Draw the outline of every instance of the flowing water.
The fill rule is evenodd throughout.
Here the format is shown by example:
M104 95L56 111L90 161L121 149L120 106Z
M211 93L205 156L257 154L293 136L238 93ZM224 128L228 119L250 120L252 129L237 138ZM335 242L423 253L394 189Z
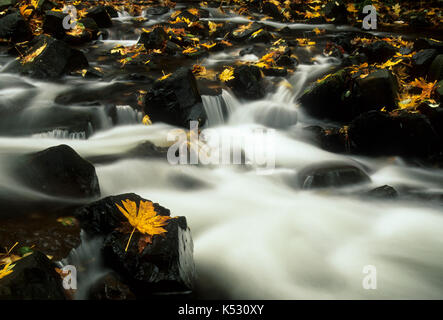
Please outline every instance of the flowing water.
M372 188L386 184L400 188L406 186L427 192L443 192L443 171L435 169L420 169L408 165L398 158L370 158L342 156L321 150L303 136L301 128L317 121L302 114L298 108L296 99L309 82L325 73L339 63L336 59L317 56L315 64L300 65L297 72L262 100L246 103L239 100L230 92L224 90L220 96L203 96L203 103L209 117L208 130L225 137L251 136L257 128L274 128L273 141L276 168L272 170L251 170L237 165L203 166L171 165L165 161L145 159L127 159L108 164L95 165L103 196L133 192L169 208L173 215L186 216L193 235L197 273L197 294L201 297L251 299L323 299L443 298L443 217L441 205L430 202L407 200L369 200L325 190L297 190L288 183L298 171L311 164L326 161L340 161L363 164L372 178ZM38 133L11 136L7 131L0 138L0 155L19 155L61 144L71 145L83 158L124 152L147 140L161 146L167 146L167 134L173 127L164 124L140 125L141 115L124 104L117 107L117 120L115 124L101 106L91 106L86 110L79 106L63 107L80 116L87 112L92 121L85 130L73 132L62 129L43 130ZM11 85L0 89L1 102L6 106L26 109L19 118L20 127L35 126L35 117L45 117L54 112L51 106L56 96L71 86L72 82L60 84L37 83L14 75L0 74L0 80ZM363 268L369 264L377 269L377 290L363 289ZM9 185L13 179L5 166L0 164L1 185ZM202 182L197 188L188 188L178 183L182 177ZM208 65L218 60L233 59L219 54L208 57L201 63ZM80 248L70 256L71 262L86 254L87 248ZM84 276L87 282L103 273L95 264L93 275ZM17 192L31 192L16 185ZM123 14L119 19L125 22L127 17ZM30 104L19 104L23 100Z

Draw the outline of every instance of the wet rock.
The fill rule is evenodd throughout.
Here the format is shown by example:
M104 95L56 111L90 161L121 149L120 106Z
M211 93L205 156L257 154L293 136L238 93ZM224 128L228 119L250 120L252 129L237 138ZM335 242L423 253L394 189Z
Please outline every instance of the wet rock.
M181 68L165 79L156 81L151 89L148 90L145 101L144 112L149 115L153 122L163 122L178 126L189 127L189 121L198 121L201 127L206 121L207 116L204 110L200 94L198 90L195 78L190 69L185 68Z
M142 33L138 42L139 44L143 44L146 49L160 49L162 48L164 44L169 38L167 34L164 30L163 27L156 27L150 32L144 32Z
M437 50L439 54L443 54L443 42L434 40L432 39L424 38L420 38L414 42L414 45L413 50L418 52L419 51L425 49L433 49Z
M433 25L432 24L429 20L424 12L413 12L415 13L411 13L408 18L409 26L412 28L418 28L418 29L431 27Z
M441 55L436 56L431 65L430 64L429 75L429 79L432 81L439 81L443 80L443 54L439 54Z
M27 23L20 14L21 13L11 13L4 16L0 18L0 38L5 39L10 39L13 43L17 43L27 41L32 38L32 34Z
M98 280L91 288L89 293L88 300L111 300L115 301L128 300L135 300L135 295L131 291L127 285L122 282L119 278L117 274L113 273L109 273L103 277Z
M336 187L341 187L358 184L370 182L369 176L365 173L363 169L355 165L351 165L346 163L334 162L326 162L324 163L311 165L303 169L298 173L296 178L298 187L305 189L327 188Z
M397 49L388 43L384 41L380 40L363 46L359 49L360 52L365 54L368 58L369 63L378 63L385 62L396 54Z
M64 42L42 34L31 42L31 47L27 54L39 53L35 58L23 63L17 60L5 67L4 72L18 72L25 75L36 78L58 78L65 74L78 70L84 69L88 67L88 61L82 52L72 48Z
M237 97L253 100L264 98L263 81L262 76L259 68L255 66L242 65L234 69L234 78L226 83L234 92Z
M437 85L435 92L437 100L441 103L443 102L443 81L440 81Z
M351 79L346 70L341 70L334 74L319 82L315 82L309 87L305 91L300 98L301 105L308 114L321 119L327 119L340 122L346 122L365 112L372 110L379 110L384 107L388 110L393 110L396 106L397 84L395 78L389 70L383 69L379 69L372 72L366 77L362 79Z
M281 56L277 58L276 63L279 66L292 68L298 64L298 61L294 58L291 57L287 55L281 55Z
M229 38L234 41L240 42L246 40L252 36L252 34L256 32L262 28L262 25L261 25L257 23L253 23L250 27L246 29L238 28L235 29L230 33Z
M42 193L55 196L71 198L92 198L100 196L99 182L93 165L79 156L72 148L66 145L60 145L58 146L49 148L39 152L24 156L16 163L15 170L23 183Z
M0 11L2 11L8 9L10 7L14 6L16 4L16 0L0 0Z
M88 10L87 13L86 17L88 17L94 19L97 24L100 28L107 28L112 26L112 21L110 16L109 15L107 10L102 6L98 6Z
M354 107L357 111L353 114L359 114L371 110L378 110L384 107L388 110L392 110L396 108L397 87L398 87L396 79L390 71L386 69L380 69L370 73L366 78L356 80L356 87L353 91L352 96Z
M324 10L325 16L329 19L331 19L334 24L347 24L348 20L347 17L347 10L346 6L338 1L330 1L325 5Z
M30 255L16 262L12 273L0 280L0 300L64 300L66 299L62 285L62 279L55 270L55 265L43 254L39 252L35 252Z
M398 192L392 187L387 185L383 185L385 186L378 187L369 191L364 193L363 195L368 197L380 199L390 199L397 198L398 196Z
M270 2L263 2L262 7L262 9L263 13L274 18L275 19L279 21L283 21L284 19L284 17L280 11L280 10L274 3Z
M68 16L68 14L63 12L55 11L47 11L45 14L43 24L43 31L48 34L51 35L57 39L63 39L65 36L66 32L65 28L63 26L63 21L66 16Z
M108 14L111 18L117 18L118 16L118 12L113 6L109 5L103 7L105 8L105 9Z
M169 8L167 7L160 6L156 6L154 7L150 7L146 10L146 14L149 15L161 15L165 14L169 12Z
M324 118L337 121L346 121L351 119L353 115L352 108L349 104L350 91L347 95L349 78L348 74L345 69L338 72L319 82L316 82L306 89L300 98L300 102L303 109L309 114L318 118Z
M351 141L351 151L355 153L376 156L381 156L396 155L405 156L426 157L436 153L440 149L441 143L439 138L427 117L421 114L404 112L393 116L383 112L371 111L361 115L352 121L349 127L348 134Z
M251 36L245 40L248 42L251 43L265 43L269 42L272 38L271 34L267 31L263 29L259 29L259 31L255 33L251 34Z
M421 77L427 74L432 62L433 62L438 53L437 50L433 49L424 49L415 54L412 58L413 72L414 76L419 77Z
M148 296L155 293L169 293L186 292L192 290L195 273L193 258L193 244L189 228L184 217L177 217L170 220L164 228L168 231L164 234L153 236L152 243L146 245L142 252L139 252L138 242L141 235L137 231L133 236L127 252L124 251L130 235L117 230L126 219L115 204L127 199L139 203L142 198L134 194L123 194L123 195L107 197L84 207L78 210L76 215L80 221L83 229L90 235L104 235L103 252L106 266L114 270L138 297ZM170 216L169 210L157 204L153 205L158 215Z

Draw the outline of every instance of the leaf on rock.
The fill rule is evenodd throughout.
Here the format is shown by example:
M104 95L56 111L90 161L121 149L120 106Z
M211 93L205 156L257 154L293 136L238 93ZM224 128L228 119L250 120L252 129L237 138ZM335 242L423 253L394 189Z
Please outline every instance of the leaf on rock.
M227 67L229 68L224 69L222 73L219 75L219 79L224 82L230 81L231 80L235 78L233 74L234 74L234 69L231 67Z
M128 199L123 201L122 200L123 207L117 204L116 205L117 207L123 214L128 220L129 223L133 228L132 232L127 244L125 251L128 249L130 241L135 230L137 230L142 234L151 236L163 234L168 231L162 227L167 226L168 220L172 217L157 215L152 201L140 201L138 209L136 203Z

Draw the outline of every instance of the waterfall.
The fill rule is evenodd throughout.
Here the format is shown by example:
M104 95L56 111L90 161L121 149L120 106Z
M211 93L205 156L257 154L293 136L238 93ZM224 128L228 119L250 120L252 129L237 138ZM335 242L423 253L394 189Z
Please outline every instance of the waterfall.
M236 110L237 110L240 104L228 91L222 89L222 94L215 96L202 95L202 99L204 108L206 112L208 119L207 126L211 127L215 126L220 125L227 122L231 114Z
M41 133L40 133L32 135L33 138L49 138L62 139L66 139L83 140L87 138L86 132L82 131L83 132L70 132L69 130L59 129L55 129L47 132Z
M68 256L61 262L63 266L68 266L66 265L74 266L77 272L77 289L75 293L75 300L84 300L88 298L89 291L94 284L101 278L109 272L103 265L101 249L104 240L100 237L89 239L82 230L80 235L81 239L81 242L80 246L72 250Z
M141 112L134 110L131 106L127 105L117 105L116 108L117 120L117 124L119 125L123 125L140 123L142 120L143 116Z

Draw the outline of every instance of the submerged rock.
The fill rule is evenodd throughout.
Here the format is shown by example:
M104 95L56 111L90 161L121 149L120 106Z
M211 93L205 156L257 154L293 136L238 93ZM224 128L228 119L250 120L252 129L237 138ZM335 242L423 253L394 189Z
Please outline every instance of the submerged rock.
M55 270L55 265L42 253L35 251L34 253L19 260L14 263L13 272L0 280L0 300L65 300L66 298L62 284L62 279Z
M91 300L110 300L114 301L123 300L135 300L135 295L131 291L127 285L123 283L115 273L109 273L103 277L98 280L90 289L88 299Z
M17 12L18 13L11 13L4 16L0 18L0 39L10 39L13 43L17 43L27 41L32 38L32 34L29 28L27 23L21 15Z
M306 189L341 187L357 184L366 183L371 181L370 177L366 174L362 168L347 163L331 162L322 163L311 165L301 170L297 175L297 184L299 188Z
M148 243L140 253L138 243L141 237L141 233L137 231L133 235L127 251L125 250L130 234L121 232L122 223L128 221L115 205L127 199L139 204L140 200L148 201L135 194L124 194L105 198L85 206L77 211L76 215L86 233L91 236L104 235L103 252L106 266L114 270L138 297L148 296L157 293L182 293L192 290L195 273L193 258L193 244L190 231L185 217L177 217L170 219L164 228L167 232L161 235L152 236L152 243ZM154 209L159 216L170 216L170 211L154 202Z
M82 52L72 48L64 42L53 38L47 35L41 35L33 40L31 43L31 47L26 54L30 58L25 60L15 60L4 69L4 72L18 72L25 75L36 78L58 78L73 71L80 70L88 67L88 61Z
M145 102L144 112L149 115L153 122L163 122L178 126L189 127L189 121L198 121L200 127L205 124L207 117L206 113L203 107L202 101L195 78L190 69L184 67L179 69L174 73L165 79L156 81L152 87L147 91Z
M366 192L362 195L369 197L379 199L390 199L397 198L398 196L398 192L392 187L388 185L383 185L385 186L378 187L369 191Z
M26 155L16 163L15 169L20 178L23 183L42 193L54 196L72 198L92 198L100 196L99 182L93 165L79 156L72 148L66 145L59 145L30 155Z

